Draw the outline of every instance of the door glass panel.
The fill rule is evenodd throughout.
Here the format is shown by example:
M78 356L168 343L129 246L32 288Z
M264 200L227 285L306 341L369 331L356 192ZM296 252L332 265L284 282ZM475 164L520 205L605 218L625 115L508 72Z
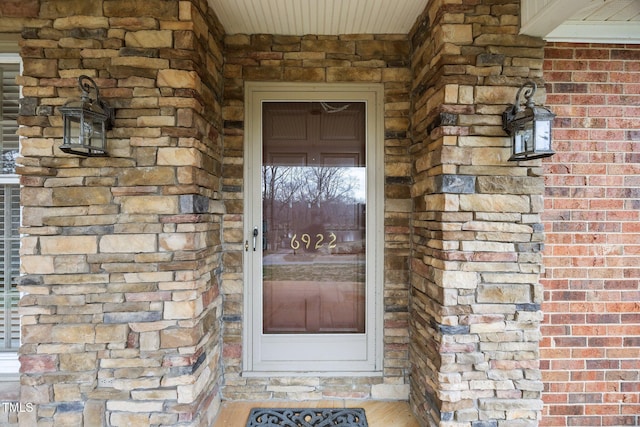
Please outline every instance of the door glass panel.
M302 102L263 102L262 226L263 282L263 334L280 334L365 333L366 234L365 229L366 199L365 106L363 102L338 103Z

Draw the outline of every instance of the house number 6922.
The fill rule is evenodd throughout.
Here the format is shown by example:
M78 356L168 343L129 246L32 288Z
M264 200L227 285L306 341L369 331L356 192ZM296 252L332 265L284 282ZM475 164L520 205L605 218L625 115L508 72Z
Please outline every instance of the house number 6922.
M292 236L290 245L293 250L297 250L301 247L301 243L307 249L313 248L317 250L321 248L325 241L327 239L328 248L332 249L336 247L337 236L332 232L325 238L325 234L319 233L312 237L312 235L305 233L301 235L298 240L297 233Z

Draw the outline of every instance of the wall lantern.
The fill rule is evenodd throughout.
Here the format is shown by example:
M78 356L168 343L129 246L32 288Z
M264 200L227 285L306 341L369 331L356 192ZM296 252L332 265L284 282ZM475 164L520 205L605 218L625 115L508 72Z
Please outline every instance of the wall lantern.
M100 98L98 88L94 80L84 74L78 78L78 85L82 91L81 100L71 100L60 108L63 118L64 139L60 149L67 153L91 157L100 157L108 155L106 148L106 132L112 128L113 122L113 108ZM95 99L90 98L92 89L95 93Z
M511 136L512 154L508 161L523 161L551 156L556 153L551 149L552 133L552 122L555 116L547 107L534 105L533 98L538 86L532 81L527 81L517 92L514 106L510 105L503 113L503 129ZM526 98L526 104L522 107L521 94Z

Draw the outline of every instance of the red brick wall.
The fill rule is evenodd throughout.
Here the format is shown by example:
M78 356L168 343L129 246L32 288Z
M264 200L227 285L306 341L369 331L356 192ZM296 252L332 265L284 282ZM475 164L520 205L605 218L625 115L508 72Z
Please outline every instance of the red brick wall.
M607 426L640 424L640 289L640 46L572 44L551 43L545 49L544 78L547 84L547 103L557 115L553 137L557 154L544 162L546 189L544 220L546 231L544 294L541 356L545 388L542 426Z

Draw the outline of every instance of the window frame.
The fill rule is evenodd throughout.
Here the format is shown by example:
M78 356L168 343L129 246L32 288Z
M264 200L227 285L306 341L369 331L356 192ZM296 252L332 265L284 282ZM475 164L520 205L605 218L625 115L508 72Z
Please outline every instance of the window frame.
M18 358L18 349L11 349L6 351L0 349L0 373L3 377L17 375L21 366ZM23 63L22 59L17 51L18 46L0 39L0 64L19 64L19 74L22 75L23 69ZM14 185L19 188L20 183L18 174L2 174L0 171L0 185ZM21 151L21 138L18 136L18 150ZM22 98L22 87L19 85L19 98ZM20 217L22 217L22 208L20 205ZM11 48L15 48L15 52L11 52Z

